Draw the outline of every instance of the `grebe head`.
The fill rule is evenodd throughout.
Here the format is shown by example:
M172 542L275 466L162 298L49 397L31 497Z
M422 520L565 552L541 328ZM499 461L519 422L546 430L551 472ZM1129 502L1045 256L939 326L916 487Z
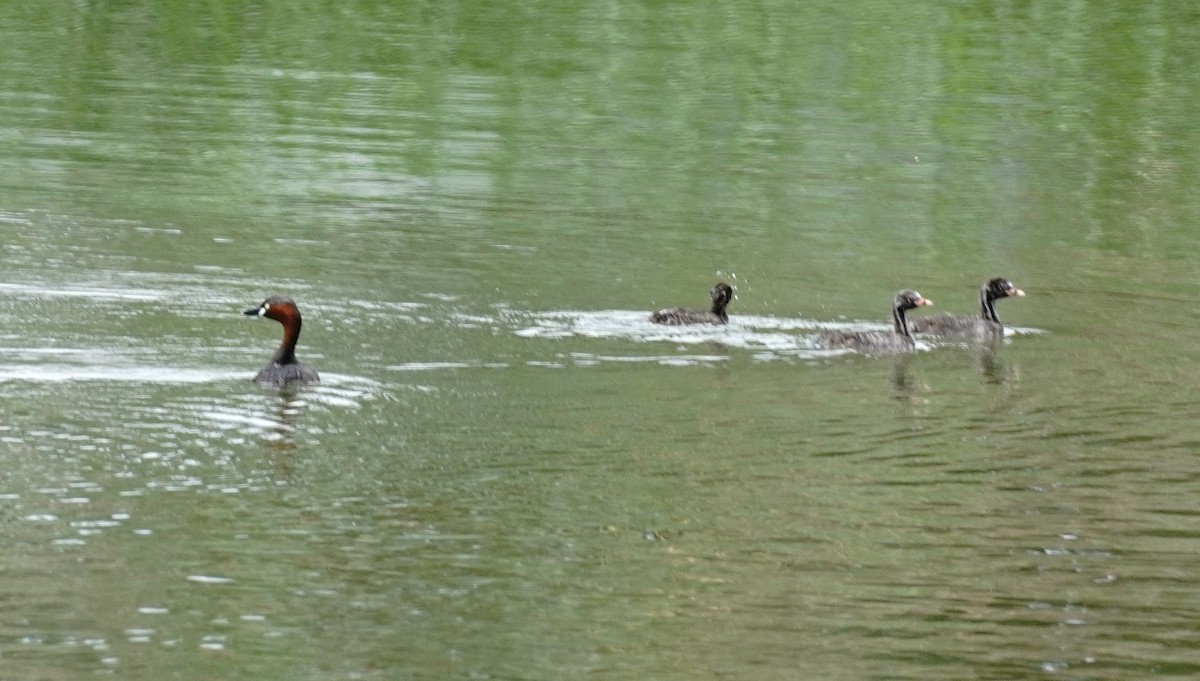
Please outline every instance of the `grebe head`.
M716 282L712 290L708 291L708 295L713 296L713 302L719 302L723 305L730 305L730 301L733 300L733 287L723 282Z
M714 285L710 291L710 295L712 300L715 304L719 304L723 307L727 305L732 300L733 294L733 290L731 286L723 282L719 282Z
M1025 296L1025 292L1015 287L1010 280L1001 277L992 279L985 284L984 288L986 292L986 296L994 300L1005 297L1021 297Z
M1025 296L1024 291L1017 289L1007 278L999 277L986 282L981 290L981 314L983 319L997 325L1001 323L995 310L995 301L1000 298Z
M914 290L909 289L905 289L898 292L894 300L894 309L901 311L905 311L922 306L929 306L933 305L933 301L922 297L920 293Z
M713 302L711 312L715 315L720 318L723 323L727 321L727 316L725 309L733 297L733 290L731 286L723 282L717 282L709 292Z
M903 289L896 294L893 304L893 313L894 329L897 334L906 337L911 337L905 314L906 311L923 306L932 305L933 301L922 297L917 291L909 289Z
M248 316L259 316L278 321L286 326L292 323L298 324L301 320L301 316L295 302L291 298L280 296L271 296L258 306L245 310L244 314Z

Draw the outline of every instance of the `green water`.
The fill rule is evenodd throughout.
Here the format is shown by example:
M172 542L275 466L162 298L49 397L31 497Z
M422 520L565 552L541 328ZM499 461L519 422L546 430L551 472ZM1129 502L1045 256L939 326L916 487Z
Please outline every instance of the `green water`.
M0 8L0 542L0 679L728 679L1192 678L1200 669L1196 559L1200 549L1196 317L1189 304L1200 288L1199 169L1200 13L1180 3L616 3L152 3L12 3ZM1029 295L999 305L1013 332L997 350L930 344L902 359L821 352L812 343L821 326L885 325L894 291L914 286L944 311L971 312L983 279L1009 276ZM292 396L250 383L278 341L279 326L239 314L272 293L294 296L306 318L298 355L321 372L323 384ZM652 308L703 305L718 278L736 286L729 327L668 330L645 321Z

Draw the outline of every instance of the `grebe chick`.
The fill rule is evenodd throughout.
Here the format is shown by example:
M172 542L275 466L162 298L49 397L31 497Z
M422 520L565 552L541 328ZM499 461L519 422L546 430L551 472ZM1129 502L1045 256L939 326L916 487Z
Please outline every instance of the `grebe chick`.
M903 352L914 348L914 342L910 334L905 315L906 311L917 307L933 305L932 301L923 297L916 291L909 289L898 291L893 301L892 314L894 325L894 332L825 330L818 337L817 343L825 349L851 349L866 353Z
M981 311L978 316L956 315L945 313L913 320L911 327L912 332L971 339L980 339L1003 335L1003 326L995 312L995 302L999 299L1009 297L1024 297L1025 293L1014 286L1010 280L1000 277L987 282L980 288L980 301Z
M254 379L257 383L279 386L319 382L319 376L315 370L297 360L295 356L295 348L300 334L302 322L300 313L294 301L290 297L272 296L258 306L245 310L244 315L264 317L280 322L283 327L283 335L281 343L271 361L257 373Z
M672 308L664 309L654 312L650 317L650 322L667 325L710 324L727 324L728 318L725 309L733 297L733 288L724 282L719 282L711 288L712 307L710 311L706 311L681 308Z

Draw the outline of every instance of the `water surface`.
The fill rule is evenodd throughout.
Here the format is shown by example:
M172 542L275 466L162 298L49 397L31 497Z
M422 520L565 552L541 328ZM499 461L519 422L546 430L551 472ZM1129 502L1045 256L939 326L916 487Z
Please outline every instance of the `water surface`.
M1195 298L1198 266L1196 13L1169 3L884 4L561 5L213 3L197 8L53 2L0 9L0 228L4 235L0 297L1 676L6 679L130 678L945 679L1193 677L1200 668L1195 650L1197 517ZM813 341L820 328L887 328L892 293L914 286L944 311L972 312L980 283L1006 275L1030 295L999 305L1010 333L992 349L923 339L911 355L884 358L821 350ZM284 395L249 382L279 339L278 325L239 314L272 293L294 296L305 316L299 356L321 371L321 385ZM735 286L728 327L666 328L648 323L653 308L703 305L715 280Z

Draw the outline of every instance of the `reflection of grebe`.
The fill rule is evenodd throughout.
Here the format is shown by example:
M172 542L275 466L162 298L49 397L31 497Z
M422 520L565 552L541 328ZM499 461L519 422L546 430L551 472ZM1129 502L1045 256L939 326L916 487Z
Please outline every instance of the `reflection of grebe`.
M710 294L713 301L711 311L706 311L681 308L670 308L657 311L651 315L650 320L654 323L669 325L708 324L727 324L728 318L725 309L733 297L733 290L727 283L719 282L712 287Z
M977 316L941 314L913 320L911 327L912 332L964 338L977 338L981 339L998 336L1003 333L1003 326L995 312L995 300L1007 297L1022 297L1026 294L1004 278L996 278L987 282L981 287L980 296L981 313Z
M905 315L906 311L917 307L931 305L933 301L923 298L917 291L906 289L898 292L893 302L892 314L894 323L894 332L868 331L848 331L824 330L818 338L818 342L822 347L834 349L843 348L857 350L861 352L894 352L910 350L915 346L909 331Z
M295 356L295 348L300 334L302 322L300 313L294 301L288 297L272 296L256 307L245 310L245 315L265 317L280 322L283 327L283 337L280 345L271 361L253 379L258 383L280 386L318 382L319 376L315 370L297 360Z

